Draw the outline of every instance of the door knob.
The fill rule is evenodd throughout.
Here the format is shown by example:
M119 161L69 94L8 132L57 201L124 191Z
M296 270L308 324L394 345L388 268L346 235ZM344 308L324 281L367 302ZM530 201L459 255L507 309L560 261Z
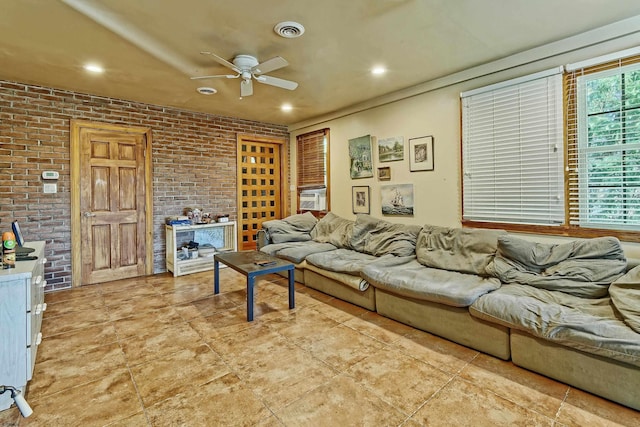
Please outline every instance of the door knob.
M90 212L89 213L88 211L84 213L84 216L88 218L90 217L94 217L95 215L94 213Z

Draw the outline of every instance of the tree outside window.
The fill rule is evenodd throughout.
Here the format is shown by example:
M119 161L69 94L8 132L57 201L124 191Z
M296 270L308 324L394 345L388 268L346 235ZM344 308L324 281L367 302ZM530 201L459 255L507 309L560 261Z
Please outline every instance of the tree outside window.
M570 144L569 163L577 182L570 181L570 202L573 207L570 217L571 225L589 228L640 230L640 64L607 68L603 65L594 70L581 70L583 74L575 76L575 96L577 107L577 135L568 134ZM577 146L571 151L572 142Z

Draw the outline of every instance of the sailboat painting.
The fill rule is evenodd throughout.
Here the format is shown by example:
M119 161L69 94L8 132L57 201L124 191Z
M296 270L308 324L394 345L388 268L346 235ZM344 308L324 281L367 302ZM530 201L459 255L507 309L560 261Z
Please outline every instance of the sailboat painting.
M381 197L382 215L412 216L414 204L413 184L395 184L391 185L381 185Z

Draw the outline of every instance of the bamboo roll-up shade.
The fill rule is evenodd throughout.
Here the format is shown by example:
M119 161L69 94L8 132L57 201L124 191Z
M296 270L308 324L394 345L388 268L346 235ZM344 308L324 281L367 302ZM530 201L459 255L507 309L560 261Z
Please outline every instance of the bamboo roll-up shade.
M326 185L326 178L327 174L326 167L326 139L329 129L323 129L297 136L297 184L299 189L324 188Z

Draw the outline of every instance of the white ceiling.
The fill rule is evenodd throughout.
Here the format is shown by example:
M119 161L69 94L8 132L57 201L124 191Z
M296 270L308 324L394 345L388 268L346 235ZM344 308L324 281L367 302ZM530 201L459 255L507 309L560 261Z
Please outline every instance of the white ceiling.
M640 14L640 0L93 0L0 0L0 79L34 84L221 115L274 123L291 124L328 114L377 97L566 38ZM256 83L253 96L239 99L239 79L189 80L192 75L228 74L228 70L200 52L211 51L230 61L237 54L252 54L262 61L277 56L283 56L291 65L268 74L277 77L297 81L300 85L294 92ZM284 39L274 34L273 27L280 21L297 21L304 25L306 33L298 39ZM107 71L101 75L90 75L81 68L87 62L100 63ZM376 64L385 65L389 70L383 77L373 77L369 71ZM219 93L209 96L199 95L195 89L200 86L215 87ZM293 111L284 114L279 108L285 101L293 105Z

